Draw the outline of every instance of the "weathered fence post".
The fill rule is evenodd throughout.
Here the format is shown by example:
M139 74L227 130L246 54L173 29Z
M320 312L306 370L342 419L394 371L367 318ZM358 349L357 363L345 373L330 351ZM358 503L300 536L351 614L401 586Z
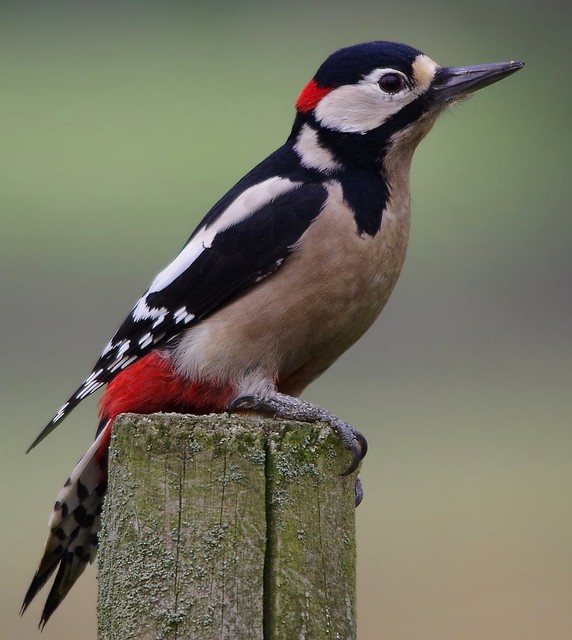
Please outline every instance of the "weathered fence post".
M103 517L99 561L98 640L155 640L173 638L180 640L355 640L355 585L354 478L338 475L349 464L349 456L326 426L220 415L203 417L160 414L151 416L123 415L116 421L111 448L109 487Z

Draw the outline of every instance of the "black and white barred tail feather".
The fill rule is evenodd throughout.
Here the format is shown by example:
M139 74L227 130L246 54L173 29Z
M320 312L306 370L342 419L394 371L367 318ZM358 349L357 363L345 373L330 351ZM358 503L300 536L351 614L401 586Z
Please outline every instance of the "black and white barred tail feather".
M22 614L53 573L57 570L56 576L46 601L40 620L40 629L44 626L89 563L93 562L96 556L100 523L100 515L107 484L107 448L113 422L109 420L104 425L93 444L80 461L59 493L49 520L50 531L39 567L26 593L21 611Z

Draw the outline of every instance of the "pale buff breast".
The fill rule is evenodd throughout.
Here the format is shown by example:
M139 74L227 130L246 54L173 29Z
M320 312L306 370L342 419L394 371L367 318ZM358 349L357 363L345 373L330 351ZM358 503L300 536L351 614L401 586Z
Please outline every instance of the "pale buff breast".
M409 227L409 193L393 193L391 204L383 214L380 232L373 237L366 234L358 235L353 214L344 202L341 187L335 183L329 186L330 194L327 206L301 238L292 255L277 272L188 331L173 354L173 362L180 372L192 379L211 379L235 385L240 393L268 393L278 378L282 392L297 394L328 367L369 328L384 306L398 278L405 256Z

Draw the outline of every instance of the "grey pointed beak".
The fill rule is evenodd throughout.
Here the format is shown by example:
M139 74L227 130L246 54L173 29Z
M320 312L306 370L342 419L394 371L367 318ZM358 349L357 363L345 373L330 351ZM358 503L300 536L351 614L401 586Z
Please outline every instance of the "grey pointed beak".
M524 62L514 61L452 68L441 67L437 72L433 85L434 94L439 103L459 98L496 82L514 73L524 66Z

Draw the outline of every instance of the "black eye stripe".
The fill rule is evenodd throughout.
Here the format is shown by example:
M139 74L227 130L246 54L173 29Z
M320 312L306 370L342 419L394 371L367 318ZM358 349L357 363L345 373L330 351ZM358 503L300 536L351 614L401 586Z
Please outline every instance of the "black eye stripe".
M389 72L382 75L378 82L381 89L386 93L390 94L394 94L404 89L407 84L406 79L401 75L397 73L393 73Z

